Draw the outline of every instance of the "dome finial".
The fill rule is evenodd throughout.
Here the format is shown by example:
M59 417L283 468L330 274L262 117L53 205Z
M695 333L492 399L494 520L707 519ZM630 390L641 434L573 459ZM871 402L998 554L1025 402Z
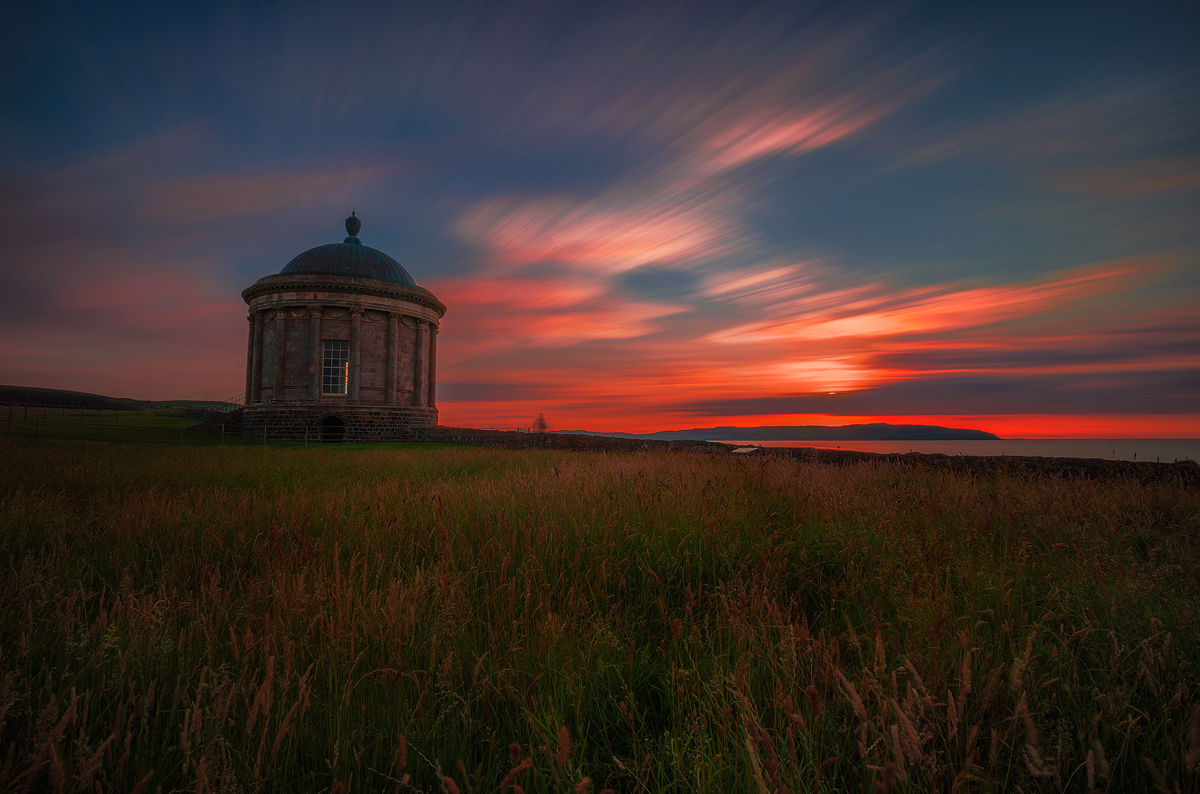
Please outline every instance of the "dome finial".
M346 218L345 225L349 237L356 237L361 228L361 221L356 216L355 211L352 210L352 213L350 217Z

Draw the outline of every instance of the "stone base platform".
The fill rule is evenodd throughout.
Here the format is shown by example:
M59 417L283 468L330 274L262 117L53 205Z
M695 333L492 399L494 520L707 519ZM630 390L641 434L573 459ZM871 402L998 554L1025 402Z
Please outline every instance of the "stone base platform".
M345 405L286 403L276 403L263 405L249 405L242 409L241 430L243 436L282 440L306 440L312 442L352 442L406 440L416 431L436 427L438 423L438 409L427 407L368 405Z

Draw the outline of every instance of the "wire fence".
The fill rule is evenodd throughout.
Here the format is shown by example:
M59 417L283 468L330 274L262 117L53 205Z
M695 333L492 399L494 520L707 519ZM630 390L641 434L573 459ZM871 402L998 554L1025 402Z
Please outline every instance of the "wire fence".
M5 438L45 440L78 440L143 443L220 443L223 436L232 436L228 427L222 426L214 438L212 433L195 431L205 420L203 409L180 408L148 409L128 409L6 403L0 405L0 430Z
M240 402L223 401L200 407L131 409L13 403L0 403L0 436L12 439L75 441L97 441L122 443L206 445L226 444L295 447L322 445L390 442L514 448L546 448L545 434L532 432L527 428L462 429L438 427L416 428L394 437L360 437L344 430L333 432L326 428L310 425L278 426L249 429L241 425Z

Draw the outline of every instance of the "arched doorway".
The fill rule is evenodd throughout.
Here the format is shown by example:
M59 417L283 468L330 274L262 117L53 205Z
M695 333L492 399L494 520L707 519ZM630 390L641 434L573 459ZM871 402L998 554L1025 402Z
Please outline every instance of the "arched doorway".
M341 419L336 416L326 416L322 421L320 428L320 437L322 442L331 443L338 443L345 441L346 431L345 423Z

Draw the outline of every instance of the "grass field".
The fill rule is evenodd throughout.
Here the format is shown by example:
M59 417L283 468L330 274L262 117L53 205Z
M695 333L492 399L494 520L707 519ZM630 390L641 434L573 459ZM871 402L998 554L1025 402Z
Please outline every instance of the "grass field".
M0 439L10 440L97 441L140 444L209 445L265 445L289 447L306 446L309 442L242 436L240 425L223 428L218 424L206 427L194 409L176 407L122 410L25 405L0 405ZM319 443L315 429L310 442Z
M1113 481L983 478L888 464L821 466L782 460L682 454L600 454L458 448L294 449L9 440L0 451L0 791L501 791L851 791L1196 791L1200 761L1200 495L1194 490Z
M143 410L117 410L90 408L64 408L55 406L8 405L0 407L0 437L11 439L86 441L92 440L143 443L222 443L221 434L187 432L201 421L194 416L194 412L178 408ZM232 443L243 440L230 433L228 441Z

